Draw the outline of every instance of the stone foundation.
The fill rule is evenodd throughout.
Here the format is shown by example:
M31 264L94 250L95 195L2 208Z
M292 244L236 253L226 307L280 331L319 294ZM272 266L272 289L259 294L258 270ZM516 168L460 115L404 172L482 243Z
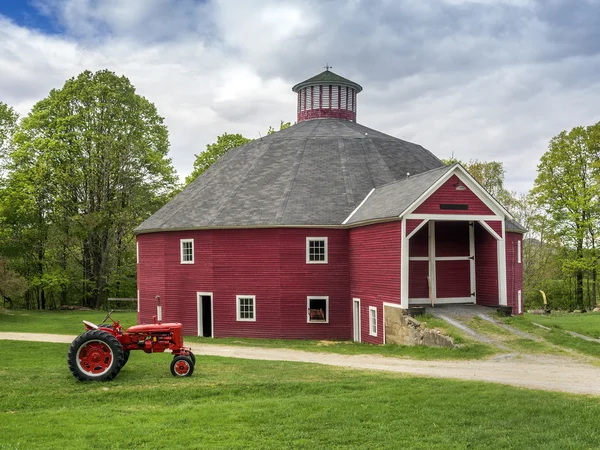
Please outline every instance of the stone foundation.
M407 311L402 309L388 306L384 306L385 310L385 342L388 344L397 344L411 346L415 346L419 345L450 348L455 346L452 338L442 334L438 330L428 329L420 322L407 314Z

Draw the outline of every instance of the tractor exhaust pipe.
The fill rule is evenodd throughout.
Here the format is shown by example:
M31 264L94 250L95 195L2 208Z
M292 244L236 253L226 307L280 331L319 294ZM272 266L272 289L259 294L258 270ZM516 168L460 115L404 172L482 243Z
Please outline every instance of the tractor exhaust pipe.
M157 305L157 318L159 325L162 321L162 308L160 302L160 295L156 295Z

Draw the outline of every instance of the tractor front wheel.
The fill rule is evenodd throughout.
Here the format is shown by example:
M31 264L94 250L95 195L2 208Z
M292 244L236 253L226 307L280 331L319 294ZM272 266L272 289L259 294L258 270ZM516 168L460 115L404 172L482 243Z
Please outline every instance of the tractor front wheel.
M190 357L182 355L177 355L179 356L175 356L171 364L171 372L173 376L180 377L192 376L194 369L194 363Z
M67 357L68 365L71 372L79 381L107 381L112 379L118 374L124 363L124 356L122 347L118 340L111 334L105 331L99 330L91 330L82 334L75 339L70 346Z

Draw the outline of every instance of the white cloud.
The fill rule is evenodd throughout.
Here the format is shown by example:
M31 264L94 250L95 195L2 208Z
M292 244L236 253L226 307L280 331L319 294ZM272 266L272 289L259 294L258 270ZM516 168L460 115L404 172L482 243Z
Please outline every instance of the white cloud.
M36 0L39 7L65 30L63 35L48 35L16 25L0 15L0 98L25 115L34 103L83 70L109 69L128 77L140 93L155 104L169 127L174 165L183 178L191 171L194 156L223 132L239 132L253 138L281 120L295 120L295 98L290 86L321 71L327 61L334 66L334 71L363 85L357 112L360 123L423 145L442 158L454 155L462 159L502 160L505 164L508 188L524 191L532 187L537 162L551 137L562 130L599 121L600 85L595 74L600 73L600 49L592 29L583 25L593 23L593 10L565 13L565 2L553 1L551 7L534 0L475 1L439 0L408 2L356 0L344 3L317 0L280 2L275 0L239 1L99 0ZM569 23L560 23L563 16L575 17L580 27L568 33Z

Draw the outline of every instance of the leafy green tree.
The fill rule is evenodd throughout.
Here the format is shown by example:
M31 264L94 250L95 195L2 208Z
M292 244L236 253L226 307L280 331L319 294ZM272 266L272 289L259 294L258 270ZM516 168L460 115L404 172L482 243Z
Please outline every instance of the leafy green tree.
M217 137L217 141L212 144L208 144L206 150L199 154L195 154L196 158L193 165L194 169L192 173L185 179L185 185L189 184L203 173L223 155L228 151L252 141L252 139L247 138L239 134L231 134L225 133ZM290 127L292 123L281 121L279 131L283 130ZM267 135L273 134L277 131L271 125L267 131Z
M16 129L18 121L18 115L13 108L0 101L0 176L4 176L5 165L7 161L11 143L12 143L12 138Z
M66 82L63 88L52 90L49 96L36 104L28 116L23 119L14 137L15 148L10 155L9 175L0 206L11 230L11 243L21 243L21 254L33 253L28 262L34 261L35 273L27 273L24 264L23 270L33 286L41 292L42 299L47 290L62 290L63 300L74 262L79 266L81 275L79 279L85 304L92 307L100 307L108 293L115 273L124 267L135 268L133 228L162 205L176 185L176 174L167 155L169 150L168 131L154 105L139 95L126 77L105 70L94 73L86 71Z
M554 236L566 246L574 250L574 256L563 262L563 267L567 273L572 273L575 278L575 296L577 307L582 308L584 304L584 271L591 271L593 280L593 290L592 297L595 304L596 267L598 263L597 248L598 227L600 216L600 123L591 126L574 128L568 132L564 131L551 139L548 150L542 157L538 166L538 172L533 191L538 205L546 211L546 218Z

